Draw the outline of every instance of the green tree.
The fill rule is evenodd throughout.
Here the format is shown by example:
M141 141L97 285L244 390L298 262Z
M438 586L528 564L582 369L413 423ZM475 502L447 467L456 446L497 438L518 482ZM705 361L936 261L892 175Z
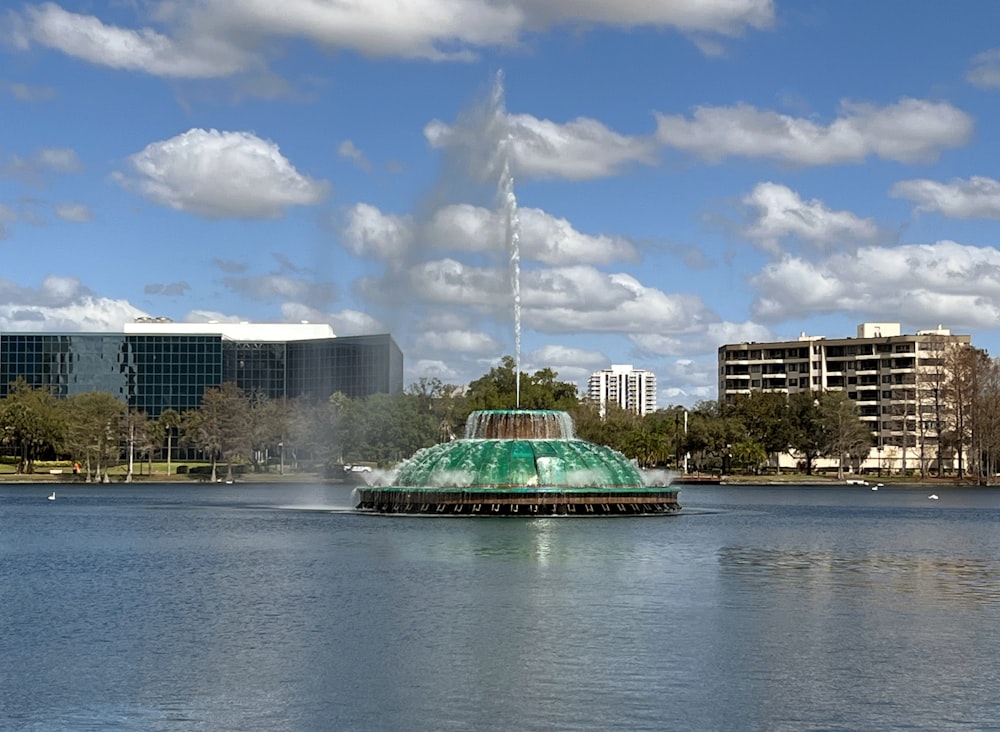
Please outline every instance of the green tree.
M521 408L530 409L550 409L569 410L580 402L575 384L557 381L557 373L547 368L537 371L531 376L521 373L518 380L515 379L515 360L509 356L503 356L500 366L492 368L488 374L470 383L466 395L466 413L477 410L508 409L515 408L517 400L515 385L520 382Z
M29 386L22 376L9 385L8 394L0 404L0 433L4 442L14 447L18 455L17 473L33 473L35 462L41 452L54 446L60 441L64 427L55 397L47 389L35 389Z
M824 438L820 448L825 456L836 458L838 466L838 479L844 479L844 466L850 457L854 458L858 465L867 456L871 446L871 430L860 418L857 404L844 391L825 391L818 398L819 423L820 431Z
M182 423L181 415L175 410L171 408L162 411L159 417L154 423L156 433L159 435L161 443L165 437L166 443L166 472L167 476L171 476L171 463L173 451L173 441L176 434Z
M744 425L746 432L746 442L756 443L764 452L768 459L773 457L775 465L779 465L777 457L780 453L787 451L792 441L793 431L793 423L790 417L788 396L782 393L764 392L738 396L729 407L729 412Z
M250 403L244 392L233 382L223 382L220 387L205 389L199 409L186 411L183 418L185 437L208 456L211 462L211 482L217 482L217 463L221 458L226 464L226 480L232 480L232 464L239 456L249 460L252 436Z
M802 456L805 468L806 475L812 475L815 460L823 454L827 439L822 426L819 409L819 401L817 395L812 392L799 392L789 396L789 413L792 429L790 444L793 449Z
M66 397L63 405L66 411L68 428L65 434L65 446L76 457L82 456L87 481L109 482L108 468L120 459L122 427L127 410L126 405L110 393L95 390Z

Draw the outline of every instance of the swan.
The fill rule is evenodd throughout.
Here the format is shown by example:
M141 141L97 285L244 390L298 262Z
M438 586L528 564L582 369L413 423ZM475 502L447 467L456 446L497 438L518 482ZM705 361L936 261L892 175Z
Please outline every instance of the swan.
M48 501L49 499L51 501L56 500L56 494L54 490L48 497Z
M934 494L932 494L927 497L932 500L937 500L939 499L938 495Z

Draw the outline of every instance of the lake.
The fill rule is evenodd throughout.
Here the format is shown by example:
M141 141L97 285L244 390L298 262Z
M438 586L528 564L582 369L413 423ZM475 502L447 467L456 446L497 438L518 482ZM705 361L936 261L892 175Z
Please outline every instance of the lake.
M785 730L999 730L1000 492L948 488L923 488L683 486L681 514L664 517L502 519L355 515L350 509L350 490L336 485L57 486L57 501L46 500L51 486L0 486L0 728L7 730Z

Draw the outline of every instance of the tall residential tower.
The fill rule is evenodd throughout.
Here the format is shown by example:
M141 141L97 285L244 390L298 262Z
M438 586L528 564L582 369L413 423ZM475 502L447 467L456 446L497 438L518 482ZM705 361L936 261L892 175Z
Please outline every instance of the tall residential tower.
M651 371L635 369L630 365L618 364L592 374L588 382L588 397L600 405L600 413L604 415L608 404L614 404L624 409L643 415L656 410L656 377Z

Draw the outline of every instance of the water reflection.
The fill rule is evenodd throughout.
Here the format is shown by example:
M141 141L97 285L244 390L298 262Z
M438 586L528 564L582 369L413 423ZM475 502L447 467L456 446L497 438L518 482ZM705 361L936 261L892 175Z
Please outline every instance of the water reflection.
M803 588L822 589L834 588L920 595L922 601L938 601L972 605L1000 605L1000 560L994 559L895 553L896 554L825 550L723 546L718 552L718 561L724 573L753 583L764 582L774 585L792 585Z

